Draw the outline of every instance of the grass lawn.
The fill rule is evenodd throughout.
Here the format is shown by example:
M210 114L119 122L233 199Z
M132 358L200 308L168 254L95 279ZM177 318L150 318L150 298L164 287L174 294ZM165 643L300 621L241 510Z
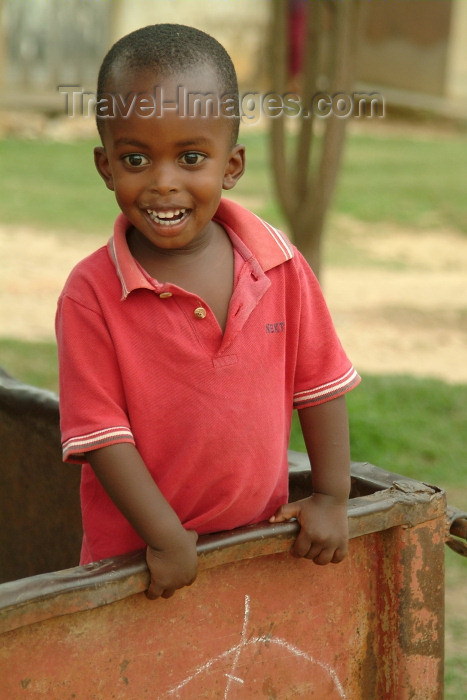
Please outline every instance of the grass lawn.
M465 460L465 427L467 423L467 385L451 385L438 380L413 378L409 376L380 376L364 375L361 385L347 395L353 461L366 461L415 479L440 486L454 496L459 493L459 502L452 500L452 504L461 507L463 501L467 508L467 472ZM14 376L27 383L58 392L56 349L54 342L30 342L0 338L0 363ZM296 415L294 415L290 448L301 451L306 451Z
M446 488L451 505L467 508L467 477L465 440L467 421L467 385L447 385L440 381L399 376L364 376L362 385L348 396L351 432L352 458L356 461L366 461L399 473ZM467 234L467 199L464 186L467 181L466 137L453 135L446 139L378 136L363 133L349 137L332 212L368 222L385 221L411 227L415 236L420 228L452 228ZM1 223L32 226L45 230L54 229L80 236L108 229L117 211L113 194L106 190L93 166L91 141L69 144L11 139L0 142L4 166L0 172L2 195ZM446 588L459 597L459 605L448 612L445 700L462 700L467 686L467 607L461 599L465 592L467 561L447 550ZM283 221L274 199L268 174L267 139L261 132L244 128L240 139L247 144L247 172L235 191L258 213L282 227ZM28 383L57 391L56 351L53 343L28 343L0 337L0 362L10 373ZM297 421L294 420L291 447L304 450Z
M464 186L467 181L466 137L460 134L444 140L352 134L347 141L340 177L332 211L350 215L356 219L374 222L387 221L415 227L451 227L467 233L467 199ZM3 195L1 218L3 223L26 224L46 228L77 231L83 236L87 231L95 232L112 222L117 209L112 192L106 190L94 167L92 151L98 140L72 143L11 139L0 142L4 164L9 164L0 171L0 184ZM269 173L266 136L263 132L242 127L241 139L247 146L247 170L234 191L251 203L255 211L277 225L283 225L282 217L274 200Z
M58 394L58 375L56 346L54 342L32 342L0 337L0 366L12 376L27 384L49 390Z
M28 141L12 139L2 141L0 145L3 163L11 165L1 169L0 180L3 196L1 220L4 224L22 224L48 230L70 231L84 236L88 232L95 233L109 226L118 211L112 192L107 191L94 166L93 159L93 147L97 142L82 141L74 143L61 143L49 141Z

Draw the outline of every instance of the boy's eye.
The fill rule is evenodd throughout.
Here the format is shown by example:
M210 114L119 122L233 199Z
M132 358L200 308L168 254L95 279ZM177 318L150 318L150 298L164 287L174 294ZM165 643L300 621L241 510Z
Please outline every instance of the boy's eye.
M132 167L140 167L148 164L149 162L147 157L140 154L128 154L121 159L128 165Z
M180 159L183 164L190 165L197 165L201 163L205 158L203 154L195 152L189 152L182 155Z

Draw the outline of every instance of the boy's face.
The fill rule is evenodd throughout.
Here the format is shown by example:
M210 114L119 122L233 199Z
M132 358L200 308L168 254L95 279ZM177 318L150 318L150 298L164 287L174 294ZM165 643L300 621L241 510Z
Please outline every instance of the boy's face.
M232 121L222 116L184 116L182 111L169 107L168 103L175 103L180 85L189 93L210 93L217 84L213 71L208 68L204 70L195 69L187 75L158 80L156 75L147 73L137 75L129 71L121 71L116 82L107 90L128 104L128 97L131 93L155 95L155 86L160 86L165 106L161 115L142 116L133 108L127 116L116 115L105 120L103 139L104 148L95 148L95 164L108 188L114 191L120 208L146 242L160 250L188 249L213 231L212 218L218 207L223 189L231 189L242 175L244 168L244 147L239 145L232 147Z

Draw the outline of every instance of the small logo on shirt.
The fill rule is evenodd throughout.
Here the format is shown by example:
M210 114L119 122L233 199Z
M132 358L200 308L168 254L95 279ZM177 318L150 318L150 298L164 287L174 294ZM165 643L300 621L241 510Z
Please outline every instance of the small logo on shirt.
M276 323L267 323L265 327L266 327L266 332L269 333L280 333L284 331L285 331L285 322L280 322Z

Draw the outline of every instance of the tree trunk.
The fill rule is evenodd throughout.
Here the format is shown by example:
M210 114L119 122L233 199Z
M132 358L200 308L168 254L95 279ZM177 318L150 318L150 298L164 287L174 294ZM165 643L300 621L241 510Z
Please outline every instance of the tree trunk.
M307 18L306 37L300 93L302 109L299 116L286 115L285 110L278 116L270 119L270 137L272 166L278 199L290 228L292 238L309 262L318 277L321 265L321 246L326 215L336 182L344 140L347 118L331 114L325 118L317 116L313 97L321 93L328 95L330 99L337 94L351 96L356 48L359 0L306 0ZM274 0L272 4L271 47L272 93L284 96L289 90L288 58L289 48L288 16L290 0ZM322 86L323 76L327 79L325 93Z

